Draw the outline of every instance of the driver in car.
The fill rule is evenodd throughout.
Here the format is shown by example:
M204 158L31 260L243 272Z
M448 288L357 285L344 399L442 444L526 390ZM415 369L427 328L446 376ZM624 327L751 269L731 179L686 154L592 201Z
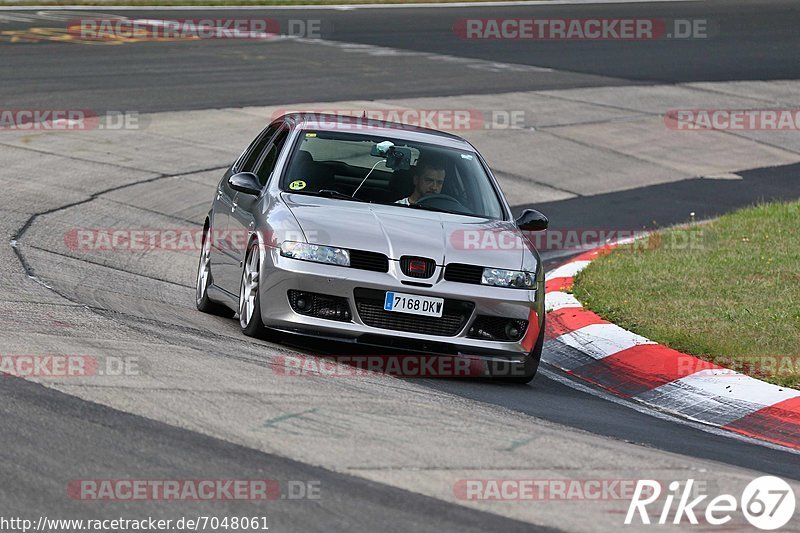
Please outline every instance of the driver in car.
M437 160L432 160L425 162L421 162L417 165L415 173L413 177L414 190L411 195L395 202L396 204L409 205L414 204L422 198L432 194L441 194L443 187L446 173L444 163Z

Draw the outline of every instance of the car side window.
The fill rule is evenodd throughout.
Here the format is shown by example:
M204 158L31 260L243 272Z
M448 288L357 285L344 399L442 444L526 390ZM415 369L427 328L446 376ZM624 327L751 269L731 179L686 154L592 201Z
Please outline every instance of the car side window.
M237 169L238 172L253 172L260 157L263 151L281 124L276 124L268 127L250 146L245 154L242 158Z
M262 186L266 185L267 182L275 167L278 156L288 136L289 130L287 127L283 127L277 134L272 144L265 155L256 173Z

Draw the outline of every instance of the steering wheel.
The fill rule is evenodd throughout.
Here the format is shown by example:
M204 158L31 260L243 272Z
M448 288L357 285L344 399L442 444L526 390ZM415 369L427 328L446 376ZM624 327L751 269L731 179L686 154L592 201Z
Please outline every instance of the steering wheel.
M419 205L429 205L435 208L460 213L469 214L470 210L454 197L446 194L430 194L419 199L416 203Z

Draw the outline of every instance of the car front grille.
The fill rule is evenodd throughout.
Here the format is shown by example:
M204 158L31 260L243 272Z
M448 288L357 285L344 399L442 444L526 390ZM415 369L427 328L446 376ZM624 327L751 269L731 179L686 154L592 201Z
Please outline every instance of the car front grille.
M373 289L357 288L354 291L357 312L362 321L369 326L383 329L438 336L455 336L463 329L474 308L474 303L460 300L445 299L442 317L433 317L386 311L384 305L386 291Z
M350 260L350 267L365 270L380 272L388 272L389 268L389 261L387 256L380 253L357 250L349 250Z
M402 256L400 260L401 270L406 276L423 279L430 278L434 274L436 267L435 260L426 258L409 256ZM412 260L416 262L415 264L424 263L424 270L415 271L411 269Z
M444 278L447 281L476 284L480 284L484 268L480 266L454 263L446 266Z

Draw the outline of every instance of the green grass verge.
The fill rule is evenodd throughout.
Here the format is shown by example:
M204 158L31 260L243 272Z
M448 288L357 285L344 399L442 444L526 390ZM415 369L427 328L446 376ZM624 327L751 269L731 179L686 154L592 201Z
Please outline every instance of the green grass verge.
M800 384L800 202L765 204L731 213L707 224L664 230L632 246L622 247L595 261L576 276L573 294L589 309L615 324L669 347L782 386L797 388Z

